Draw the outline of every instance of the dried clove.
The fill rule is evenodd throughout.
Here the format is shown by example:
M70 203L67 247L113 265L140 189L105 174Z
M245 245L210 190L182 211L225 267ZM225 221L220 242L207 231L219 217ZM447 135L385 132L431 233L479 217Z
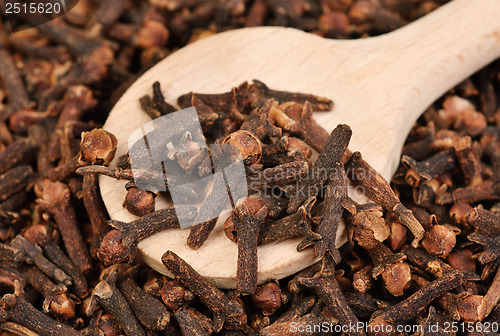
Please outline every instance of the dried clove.
M137 245L140 241L154 234L167 229L180 227L177 212L182 216L179 220L192 220L196 215L196 208L189 206L179 206L175 208L165 208L151 213L128 223L114 220L109 221L110 225L115 228L107 233L102 240L98 254L106 263L118 263L127 260L131 262L135 257Z
M0 174L2 174L14 167L19 166L30 163L33 157L36 148L35 144L32 140L28 138L24 138L13 142L2 151L0 153Z
M372 264L368 264L368 265L353 274L352 284L354 289L358 292L362 294L366 293L366 292L372 288L374 284L374 280L372 276L372 270L373 266Z
M347 197L347 178L345 174L344 168L342 163L336 163L331 172L326 189L324 204L324 212L316 231L322 238L314 244L317 257L323 257L325 253L330 253L336 263L339 263L341 258L338 250L336 246L336 240L338 228L339 227L343 211L342 204Z
M63 239L64 245L71 260L79 272L83 274L89 270L92 266L89 254L79 228L75 212L71 203L71 195L68 186L60 182L52 182L44 187L42 199L38 199L37 202L42 208L53 216Z
M0 203L6 200L10 197L26 188L32 177L34 173L31 166L25 165L20 165L22 166L17 166L0 175Z
M282 304L282 294L281 289L277 281L271 281L267 283L258 287L255 292L252 296L252 301L257 307L261 309L264 315L270 315L280 308Z
M417 313L421 310L434 299L445 292L454 288L460 284L462 277L459 272L452 272L428 284L406 299L391 307L374 313L370 319L367 329L371 335L398 335L396 329L396 325L404 323L415 317Z
M423 238L424 230L420 223L416 219L410 210L407 209L400 201L385 179L362 159L360 152L355 152L351 157L346 165L348 178L352 180L355 184L363 186L365 192L369 198L373 200L387 210L392 212L397 215L403 225L405 225L412 233L414 237L411 245L417 246L419 241Z
M372 269L372 275L374 279L381 275L385 285L385 287L393 296L399 296L403 294L405 290L409 288L411 277L411 271L409 265L404 261L407 257L401 253L392 253L389 248L382 243L378 242L373 248L366 249L372 259L374 265Z
M212 332L212 327L208 318L202 314L190 307L182 307L174 313L174 316L181 329L183 335L196 336L209 336Z
M0 299L0 305L2 308L2 313L0 316L0 321L10 321L16 323L25 327L29 330L36 333L41 336L77 336L81 334L65 324L59 323L36 309L32 304L25 300L24 295L24 285L16 279L0 277L2 285L15 289L13 294L8 293L3 295Z
M187 303L193 298L193 294L184 287L179 281L172 279L166 279L160 291L161 298L163 302L169 310L174 312Z
M299 251L306 248L308 244L313 243L321 239L320 235L312 231L311 226L311 212L316 200L313 196L310 199L306 200L302 206L294 213L282 218L273 221L262 223L261 227L259 231L258 242L259 245L264 245L269 243L299 236L304 236L307 240L302 243L298 246Z
M275 103L275 99L271 98L264 103L256 112L257 115L254 117L245 121L241 127L241 130L250 132L255 135L258 139L263 140L267 137L281 137L282 133L281 129L273 124L270 117L270 112L273 107Z
M162 262L170 272L193 292L208 308L214 312L213 325L213 329L217 332L221 330L223 324L229 329L240 329L246 322L246 314L243 306L235 300L228 297L222 292L209 283L187 263L171 251L166 251L162 258Z
M98 305L102 306L104 309L117 319L123 329L126 336L146 336L146 333L135 316L128 302L115 285L117 275L113 270L106 278L101 280L95 287L92 293L91 301L87 309L87 315L91 315L96 310Z
M97 102L93 97L92 91L88 88L82 85L69 87L64 97L63 102L64 107L59 117L54 133L52 134L48 149L48 154L51 161L54 161L60 157L60 153L58 149L59 143L59 139L57 136L57 130L63 130L67 122L80 119L84 111L96 106Z
M144 327L153 330L164 330L170 322L170 314L165 307L159 300L148 294L138 286L136 282L131 277L126 277L125 279L119 282L118 287L120 291L129 303L135 315Z
M72 286L70 287L75 294L80 298L86 297L89 293L88 285L84 276L80 273L77 270L58 245L55 236L55 232L51 233L49 228L47 226L39 225L35 225L28 228L23 234L26 240L41 247L49 259L71 277L72 281Z
M304 315L295 317L288 320L279 322L277 321L265 328L261 330L260 335L264 336L281 335L288 335L290 336L299 334L302 335L309 335L316 334L320 332L325 332L325 329L329 330L333 330L333 326L339 323L339 321L336 317L336 312L334 313L331 308L325 305L317 303L310 312ZM319 326L323 326L323 328L318 328Z
M136 186L132 181L126 184L127 194L124 201L123 206L131 213L135 215L140 217L145 215L154 211L155 207L155 199L157 195L156 193L138 188Z
M450 273L456 272L452 267L441 260L440 259L429 254L425 251L408 246L404 246L401 251L405 256L406 254L408 260L414 265L433 275L438 278L439 278ZM477 274L465 272L463 274L467 280L479 280L480 278Z
M43 256L41 249L37 246L29 242L21 236L18 235L12 240L11 245L15 248L21 250L32 259L34 265L35 265L43 272L52 279L67 286L72 284L71 277L67 275L64 271L59 268Z
M348 304L343 294L335 277L334 266L335 262L333 261L332 257L327 254L323 257L323 262L321 270L317 274L310 278L300 278L299 283L305 286L312 288L317 294L328 306L331 310L335 312L336 317L342 325L357 326L359 322L358 318L354 314ZM354 332L347 331L346 334L353 335L366 335L363 331Z
M473 226L476 232L487 235L495 236L500 234L500 215L491 211L486 210L480 206L474 208L469 212L465 216L465 222Z
M68 295L66 286L60 284L58 285L55 284L37 268L33 266L24 266L20 269L29 284L30 284L44 296L43 309L46 312L52 311L57 316L63 319L72 319L75 315L75 303Z
M31 264L33 262L29 254L25 253L23 249L8 245L0 243L0 261L8 261L16 263L23 262Z
M312 113L314 108L307 100L303 106L301 112L299 116L295 118L289 113L287 108L284 109L285 113L291 118L295 120L295 123L285 126L285 130L289 131L293 134L295 134L303 140L310 146L316 150L316 151L321 152L324 146L328 140L328 134L314 119Z
M422 245L428 253L438 256L445 259L454 247L456 243L456 234L452 229L445 225L434 225L430 230L426 232L422 241Z
M0 63L0 77L3 81L4 87L6 88L9 95L9 100L8 109L3 112L2 120L4 120L13 112L28 107L32 104L26 91L24 84L12 58L4 47L3 42L0 52L0 59L2 60Z
M459 294L455 294L450 292L446 292L437 298L437 302L442 308L451 313L455 320L459 320L461 319L466 322L475 322L483 320L486 315L486 302L483 296L475 295L470 295L469 293ZM429 281L419 276L413 275L412 279L416 282L418 287L423 287L429 284Z
M257 247L260 225L267 213L267 208L263 207L253 215L244 201L233 211L232 219L238 236L238 253L237 276L237 287L238 291L248 294L253 294L257 287Z
M97 192L98 182L98 174L85 174L83 177L83 182L82 186L83 190L83 202L89 217L92 229L92 236L90 248L90 255L95 258L98 250L103 239L110 228L106 220L107 216L107 213Z
M466 136L461 139L455 146L455 153L459 164L461 168L464 175L465 184L472 186L481 184L483 180L481 175L482 169L479 156L472 146L472 141L470 137Z
M427 180L431 180L439 174L456 167L456 158L454 148L450 148L438 153L424 161L418 163L408 156L403 156L401 160L404 165L408 167L408 170L406 174L406 180L410 186L417 187L422 179Z
M352 132L347 125L338 125L331 133L316 162L314 163L310 173L306 177L299 181L295 194L291 198L287 210L288 214L295 212L305 200L312 196L316 196L322 186L326 182L330 175L334 173L335 166L340 162L349 142Z

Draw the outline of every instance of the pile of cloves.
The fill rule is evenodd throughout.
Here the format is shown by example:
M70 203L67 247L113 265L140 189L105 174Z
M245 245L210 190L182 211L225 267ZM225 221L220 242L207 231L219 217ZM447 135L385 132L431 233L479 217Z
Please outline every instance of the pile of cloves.
M330 135L313 120L312 111L330 111L332 102L324 98L270 88L258 80L240 85L223 94L186 93L173 105L165 101L159 83L139 103L153 120L183 108L195 106L207 142L239 147L251 196L239 202L224 225L226 236L239 246L237 290L231 291L215 288L171 250L165 253L162 260L175 278L167 278L134 259L138 241L157 232L179 226L179 222L207 218L219 209L186 205L179 219L171 208L154 211L158 191L139 188L127 156L118 158L118 167L108 168L115 155L116 137L100 128L114 103L138 76L171 52L201 38L230 29L263 25L291 26L328 38L353 38L377 35L399 28L438 7L448 0L233 0L229 1L171 0L80 0L75 8L63 16L44 25L30 28L35 21L30 15L0 16L0 298L0 335L269 335L495 335L500 334L500 271L499 266L500 234L500 64L495 62L446 93L423 114L409 134L397 172L389 185L363 159L361 154L346 150L351 133L347 125L339 125ZM298 250L313 249L321 261L288 278L256 284L257 246L292 237L303 237ZM98 174L129 180L124 207L139 218L129 224L110 220L99 194ZM206 152L196 147L191 134L182 134L186 147L170 156L184 171L197 178L212 173ZM194 249L203 245L215 225L215 218L191 228L187 244ZM357 204L347 195L347 183L361 186L373 203ZM335 231L341 220L348 226L349 240L343 247L334 246ZM158 177L144 170L139 181ZM306 193L296 193L304 185Z

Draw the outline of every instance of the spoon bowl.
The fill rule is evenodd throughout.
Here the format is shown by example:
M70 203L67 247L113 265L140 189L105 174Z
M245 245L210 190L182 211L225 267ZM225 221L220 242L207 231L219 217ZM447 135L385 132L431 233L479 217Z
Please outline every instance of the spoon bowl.
M170 55L140 77L126 92L111 111L104 127L118 138L117 157L127 152L129 136L138 128L152 120L140 109L139 98L151 92L152 83L159 80L166 101L174 105L177 97L190 91L204 93L223 93L243 82L258 79L273 89L309 93L334 100L334 111L315 113L314 117L328 132L340 123L348 124L354 132L348 148L362 153L364 159L389 181L398 165L402 147L409 131L416 120L429 105L449 89L500 56L500 0L454 0L415 22L387 35L357 40L329 40L291 28L265 27L239 29L214 35L191 44ZM165 251L172 250L219 287L234 288L236 283L237 245L225 237L222 227L225 218L219 218L217 225L204 245L198 250L190 249L186 243L189 229L175 229L164 231L140 242L138 248L141 256L148 265L161 273L168 274L160 259ZM316 261L313 249L297 252L295 247L302 239L291 239L286 241L260 246L258 252L259 284L271 278L282 278L295 273ZM111 219L128 222L136 218L122 206L126 193L123 181L117 181L104 176L100 178L101 193ZM156 210L168 205L165 199L157 198ZM339 234L338 244L344 243L345 235Z

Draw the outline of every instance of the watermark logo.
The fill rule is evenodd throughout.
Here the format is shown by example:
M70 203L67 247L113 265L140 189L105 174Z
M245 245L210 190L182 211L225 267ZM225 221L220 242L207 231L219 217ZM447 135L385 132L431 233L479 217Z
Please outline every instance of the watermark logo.
M228 144L214 144L208 145L202 130L195 107L190 107L164 116L146 124L132 133L128 140L130 160L135 183L140 189L155 191L169 191L171 198L182 228L189 227L216 218L224 213L232 210L239 199L248 196L247 182L244 165L241 154L237 148ZM188 216L184 216L178 211L183 211L181 205L200 205L203 200L204 211L199 211L198 215L194 221L187 220Z
M0 5L3 17L7 18L9 25L7 25L10 33L38 26L52 20L65 14L75 6L79 0L0 0ZM18 20L24 23L21 25L17 24Z

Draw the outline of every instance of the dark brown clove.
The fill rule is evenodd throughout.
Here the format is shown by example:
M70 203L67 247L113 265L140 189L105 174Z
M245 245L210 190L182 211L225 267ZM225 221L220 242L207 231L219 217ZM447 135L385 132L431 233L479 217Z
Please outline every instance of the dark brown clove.
M482 169L479 156L472 146L472 139L468 136L464 136L455 146L455 153L465 179L465 184L469 186L480 185L483 181L481 174Z
M430 230L426 232L422 241L422 245L429 254L435 255L442 258L446 258L451 251L454 247L456 243L456 233L446 225L434 225Z
M257 273L258 275L257 265L258 261L257 256L257 246L260 228L260 224L267 214L267 208L263 207L257 212L252 214L244 201L235 208L232 217L238 237L238 253L237 276L237 287L238 291L248 294L253 294L257 287Z
M400 334L396 330L396 325L404 323L414 318L419 311L425 308L431 301L445 292L454 288L460 284L462 277L459 272L452 272L430 283L406 299L395 305L387 309L376 312L371 317L367 329L369 335L396 335Z
M343 210L342 203L347 197L347 178L345 174L343 163L336 163L330 174L326 190L324 202L324 212L316 231L322 238L314 244L317 257L323 257L325 253L330 253L336 263L340 263L340 254L336 245L337 232L341 221Z
M374 265L372 269L372 275L374 279L381 275L385 285L385 287L392 295L397 296L404 294L404 291L409 288L411 277L411 271L409 265L403 261L407 258L404 254L400 253L395 254L387 247L382 243L378 242L374 247L367 249L367 251L372 259Z
M7 244L0 243L0 260L3 261L8 261L16 263L23 262L31 264L33 261L29 255L22 248L18 248L13 246L5 245Z
M34 142L30 139L25 138L15 141L5 148L0 154L0 174L2 174L14 167L30 163L33 159L36 147Z
M229 329L240 329L246 322L246 314L244 308L236 300L228 298L223 292L219 290L209 283L187 263L171 251L166 251L162 258L162 262L170 272L193 292L208 308L214 312L213 330L217 332L221 329L223 324Z
M299 118L290 117L295 120L295 123L287 125L284 129L291 132L292 134L296 134L310 146L316 150L316 151L321 152L324 146L328 140L328 134L314 119L312 114L313 108L309 101L306 101L303 106L302 111ZM286 108L284 113L288 114Z
M492 311L499 301L500 299L500 268L497 268L497 271L493 280L489 288L484 297L484 298L486 305L486 311L485 316L488 316Z
M291 198L287 211L289 214L295 212L308 198L317 194L322 186L327 180L332 173L335 173L335 168L336 164L340 163L342 157L346 149L351 136L352 132L347 125L338 125L331 133L317 160L314 164L310 172L306 177L299 181L295 194Z
M307 102L309 102L314 111L330 111L333 107L333 102L329 99L307 94L274 90L269 88L259 80L253 79L253 84L250 85L249 90L250 99L253 105L259 106L269 99L273 98L282 103L292 101L303 105Z
M174 279L166 279L160 291L161 298L163 302L169 310L174 312L181 307L187 303L193 298L193 294L189 291L178 281Z
M88 88L82 85L69 87L64 97L63 102L64 107L59 117L54 133L52 134L50 143L48 149L49 158L54 161L60 157L60 154L58 149L59 143L59 139L57 136L57 130L63 130L67 122L81 119L83 112L95 106L97 102L93 97L92 91Z
M144 327L153 330L162 330L166 328L170 321L170 314L165 307L159 300L148 294L142 289L141 289L133 279L127 276L125 279L119 282L118 287L120 291L129 303L135 315Z
M17 235L11 242L12 246L23 251L27 255L32 259L34 265L35 265L43 272L52 279L67 286L71 285L72 282L70 277L62 270L55 265L44 257L40 248L37 246L29 242L21 236Z
M465 215L465 222L473 226L476 232L487 235L495 236L500 234L500 214L487 210L480 206L471 209L469 213Z
M294 213L285 217L273 221L262 223L259 233L258 240L259 245L263 245L269 243L283 240L299 236L304 236L308 240L306 240L298 246L299 251L305 248L310 244L322 239L320 235L312 231L311 226L311 212L316 200L313 196L310 199L306 200L302 206Z
M242 129L228 135L221 143L229 145L236 147L240 152L243 160L245 164L250 165L259 162L262 154L262 144L257 135L247 130Z
M483 252L478 253L477 256L478 261L482 264L486 264L497 259L500 254L500 236L492 236L476 233L470 233L467 237L470 241L474 242L483 246Z
M57 316L63 319L72 319L75 315L75 303L68 295L66 286L60 284L58 285L55 284L37 268L33 266L23 266L21 271L27 281L31 285L44 296L43 309L46 312L52 311Z
M63 240L66 251L72 262L80 273L85 274L92 266L88 250L81 234L74 209L71 203L71 195L68 186L60 182L52 182L44 187L42 199L37 200L38 204L46 211L54 217Z
M105 310L118 320L126 336L146 336L146 333L135 316L128 302L115 285L116 279L116 272L112 271L106 278L101 280L95 287L92 293L91 302L87 308L87 315L91 315L96 310L98 305L102 306Z
M90 131L81 133L80 151L65 162L62 157L59 166L49 169L48 176L51 180L56 181L62 180L74 173L77 168L91 164L96 164L109 165L114 157L116 151L117 141L116 137L112 134L100 128L95 128ZM65 153L61 152L61 156Z
M284 185L296 182L307 175L309 171L309 164L307 161L299 160L281 164L274 167L267 168L254 175L250 175L249 178L248 185L249 191L256 191L258 192L266 188L271 188L275 186Z
M318 301L316 295L309 294L305 294L304 292L293 293L288 309L274 322L278 323L288 321L297 318L306 314L310 311L317 301Z
M473 258L473 252L469 249L457 249L450 253L446 259L446 262L453 268L458 270L462 272L467 272L476 273L476 264Z
M208 318L202 314L190 307L182 307L175 312L174 316L176 320L179 325L183 335L196 336L209 336L212 332L212 327Z
M323 333L333 331L333 327L339 323L339 321L336 317L337 312L333 312L331 308L325 305L317 303L310 312L299 317L298 316L288 320L280 322L277 321L269 326L261 330L260 335L264 336L281 335L285 335L289 336L296 335L311 335L319 332ZM317 326L323 326L320 331Z
M407 209L400 201L385 179L369 165L366 161L362 160L360 152L355 152L351 157L346 165L347 173L348 178L352 180L355 184L363 186L365 192L368 197L380 205L385 209L392 212L397 215L403 225L405 225L412 233L414 237L411 245L417 246L419 241L423 238L424 230L420 223L416 219L410 210Z
M41 247L49 259L71 277L72 281L72 286L70 287L75 294L80 298L86 297L89 293L88 285L84 276L80 274L58 245L55 237L55 232L51 232L47 226L41 225L35 225L28 228L23 235L28 241Z
M119 18L123 12L126 8L127 4L127 0L116 0L103 3L97 8L89 24L88 32L87 37L97 37L103 32L107 31Z
M271 281L267 283L258 287L255 292L252 296L252 302L260 309L261 309L264 315L270 315L282 306L282 292L279 283L276 281Z
M189 206L184 206L173 208L165 208L151 213L128 223L114 220L109 221L109 224L116 229L109 231L104 237L101 243L98 256L108 263L118 263L127 260L131 262L135 257L137 245L140 241L158 232L171 228L180 228L179 221L176 213L182 215L181 220L192 220L196 215L196 208Z
M358 318L354 314L348 304L340 288L335 276L334 267L335 263L330 255L326 254L323 259L323 264L320 272L310 278L300 278L299 283L307 287L311 287L335 314L341 325L357 326L359 322ZM351 335L365 335L364 331L357 330L357 332L353 332L347 331L346 334Z
M24 285L17 280L8 279L0 276L0 280L3 286L6 286L14 289L14 294L4 294L0 299L0 305L2 308L2 314L0 314L0 321L10 321L16 323L25 327L29 330L36 333L41 336L78 336L80 333L67 325L59 323L36 309L32 304L25 300L24 295Z
M268 137L281 137L282 132L281 128L278 127L273 124L270 117L270 112L273 107L275 103L275 99L271 98L264 103L257 111L257 115L254 117L245 121L241 127L241 130L247 131L255 135L258 139L263 140Z
M124 201L123 206L131 213L139 217L143 216L154 211L155 207L155 199L157 194L153 192L144 190L136 187L135 183L132 181L126 184L127 194Z
M500 172L498 169L493 176L486 180L482 183L478 185L462 187L458 188L454 190L450 193L446 193L436 196L436 203L441 204L447 204L463 202L464 203L473 203L486 200L496 200L500 198Z
M27 93L23 82L14 62L14 61L2 43L2 47L0 50L0 77L9 95L9 100L8 109L3 112L2 120L5 120L11 112L17 111L29 106L32 104Z
M189 235L187 239L187 245L193 249L197 249L201 247L205 242L215 227L218 218L214 218L203 223L192 226Z
M438 258L429 254L423 250L414 248L410 246L404 246L401 251L405 255L407 256L408 261L414 265L433 275L438 278L448 274L456 271L450 266ZM478 280L481 278L476 274L472 273L464 272L464 278L471 280Z
M83 190L83 202L91 223L92 231L92 236L90 246L90 255L95 258L101 243L106 234L110 229L106 219L108 216L99 194L97 193L99 174L85 174L83 177L83 182L82 186Z
M469 293L459 294L455 294L450 292L446 292L436 299L439 305L448 312L451 313L455 320L462 320L466 322L475 322L483 320L486 315L486 302L483 296L475 295L470 295ZM413 274L412 279L416 282L418 287L423 287L429 284L429 281Z
M372 276L372 270L373 266L372 264L368 264L368 265L353 274L352 284L354 289L358 292L362 294L366 293L369 290L373 287L374 283L374 279Z
M0 203L6 200L15 194L21 191L27 187L29 182L33 175L33 170L31 166L25 165L20 165L22 166L17 166L0 175Z

